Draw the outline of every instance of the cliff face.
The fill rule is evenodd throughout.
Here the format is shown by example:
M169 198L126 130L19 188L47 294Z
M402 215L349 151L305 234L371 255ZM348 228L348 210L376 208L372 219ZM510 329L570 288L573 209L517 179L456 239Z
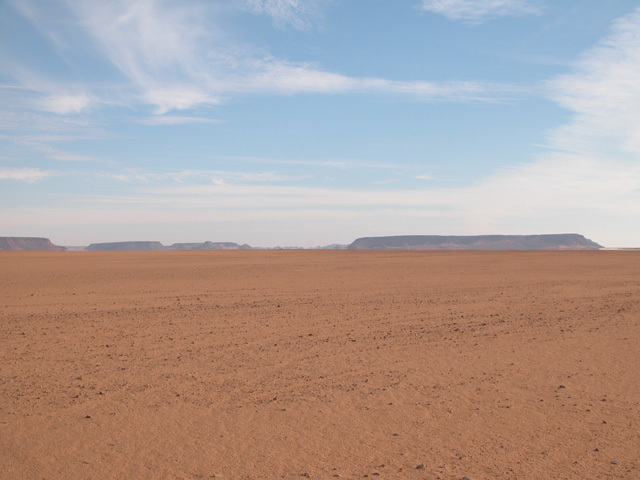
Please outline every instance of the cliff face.
M0 250L9 251L65 251L64 247L59 246L52 244L48 238L30 237L0 237Z
M348 249L410 250L596 250L603 247L579 234L550 234L546 235L492 235L470 236L448 236L426 235L406 236L372 237L359 238L349 245Z
M87 247L86 250L93 251L155 251L167 249L159 242L155 241L130 241L126 242L119 242L97 243L92 244Z

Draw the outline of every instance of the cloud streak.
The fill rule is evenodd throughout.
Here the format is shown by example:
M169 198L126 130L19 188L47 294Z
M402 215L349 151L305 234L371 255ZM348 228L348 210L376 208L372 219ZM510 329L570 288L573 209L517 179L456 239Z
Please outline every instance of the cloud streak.
M32 168L10 168L0 167L0 180L9 180L20 181L30 183L34 183L50 176L54 175L54 172L50 171Z
M556 149L577 153L596 154L603 156L610 155L617 159L625 154L640 155L640 125L637 120L640 116L640 25L640 8L636 8L631 14L618 20L613 27L612 33L592 49L584 53L574 66L574 72L558 77L548 83L550 97L575 115L569 123L550 133L549 146Z
M132 182L146 184L155 184L167 182L174 182L180 184L192 184L195 182L199 185L205 184L218 186L227 185L231 182L236 183L240 182L245 183L268 183L297 181L309 177L306 175L291 175L272 172L248 172L217 170L186 170L163 172L142 171L136 170L121 172L109 172L101 173L99 176L103 178L107 178L129 183Z
M43 110L54 113L62 114L79 113L87 109L90 103L89 98L84 94L79 95L55 95L45 98L40 101L40 105Z
M420 7L422 10L437 14L441 14L451 20L458 21L462 21L471 24L481 23L494 18L508 16L521 16L540 13L541 9L538 5L528 0L423 0Z
M221 122L215 119L200 117L172 115L159 115L157 116L151 116L142 118L138 120L138 123L151 126L169 126L186 124L219 123Z
M289 25L299 29L306 30L311 28L312 20L319 16L320 7L319 6L320 0L245 0L246 7L253 13L270 15L277 26L282 27Z

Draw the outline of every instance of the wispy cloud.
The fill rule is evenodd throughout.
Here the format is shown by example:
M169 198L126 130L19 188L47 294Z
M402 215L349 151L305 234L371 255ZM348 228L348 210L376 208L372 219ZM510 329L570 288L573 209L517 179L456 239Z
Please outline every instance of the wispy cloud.
M313 63L288 61L274 57L264 50L229 39L222 26L223 14L220 7L213 3L183 2L159 2L152 0L81 1L58 0L60 14L65 21L40 13L33 0L22 0L16 8L28 18L37 29L56 39L60 57L64 56L64 45L82 44L89 49L93 60L102 59L101 69L120 76L117 82L111 81L107 87L98 76L84 70L82 83L71 86L59 81L53 81L41 72L30 71L18 57L4 67L10 77L16 78L18 83L40 93L40 97L33 100L41 110L62 113L76 113L104 105L151 106L156 114L187 110L200 106L215 106L232 97L243 95L350 94L391 95L422 101L452 101L456 102L499 101L522 95L524 89L518 86L469 81L455 82L403 81L372 77L357 77L329 71ZM273 16L279 22L303 26L321 0L247 0L246 7L253 11Z
M379 78L353 77L331 72L324 71L309 63L287 63L268 58L254 63L254 69L224 86L226 91L234 93L255 93L288 94L308 93L327 94L367 94L404 96L423 101L457 101L461 102L476 101L504 101L520 95L526 90L522 86L469 81L451 81L437 82L415 81L396 81Z
M74 113L79 113L86 109L90 103L89 99L84 93L79 95L53 95L40 100L40 105L43 110L55 113L63 114Z
M198 185L227 185L229 182L249 184L258 183L274 183L295 181L307 178L307 175L296 175L284 174L273 172L264 172L212 170L193 170L161 171L145 171L132 169L124 172L105 172L98 175L102 177L113 179L124 182L135 182L145 184L156 184L166 182L172 182L181 184Z
M34 183L50 176L54 175L54 172L46 170L42 170L33 168L12 168L0 167L0 180L10 180L21 181L29 183Z
M207 24L208 14L204 6L192 2L164 4L150 0L119 0L111 2L93 1L78 2L67 0L67 5L76 15L86 34L96 42L101 51L118 70L142 92L141 96L147 102L156 106L156 113L164 113L171 110L183 110L199 104L215 104L219 102L212 91L202 86L211 78L204 61L207 44L203 45L204 38L215 38L215 28Z
M103 136L104 132L99 131L95 122L84 117L70 116L65 116L61 117L54 115L24 111L15 111L0 109L0 130L5 130L20 134L41 135L60 135L75 134L80 136L80 138L95 138L98 136Z
M271 165L282 165L313 166L324 167L341 170L358 169L413 169L417 168L422 169L422 165L418 165L404 164L397 161L381 162L369 161L358 159L339 158L323 159L287 159L244 156L233 156L229 157L219 157L222 159L232 161L235 163L241 163Z
M640 7L630 14L614 23L613 32L595 47L584 54L575 65L572 73L558 77L548 83L549 95L561 105L574 113L572 121L550 133L549 144L552 148L578 153L596 154L604 157L619 158L625 153L632 155L635 162L640 151L640 85L640 11Z
M272 17L276 25L280 27L290 25L299 29L306 29L310 28L313 20L319 16L319 4L321 0L245 0L245 4L250 11L260 14L266 14Z
M539 2L535 3L529 0L422 0L420 8L430 12L443 15L451 20L460 21L472 24L480 23L493 18L507 16L520 16L541 13L541 8Z
M153 126L180 125L180 124L201 123L220 123L220 120L202 117L201 117L170 115L159 115L157 116L150 116L141 118L137 120L141 124Z
M227 184L219 185L189 184L174 186L151 186L138 191L138 200L165 203L182 202L194 207L208 207L222 201L225 206L236 208L277 208L286 209L304 207L319 208L336 207L355 209L372 207L403 208L446 209L450 214L483 231L489 230L505 221L519 216L541 220L559 211L598 215L617 213L640 215L640 165L629 168L625 165L607 163L597 159L558 154L533 163L501 170L468 186L424 189L342 189L277 185L249 185ZM579 221L588 221L588 216Z
M0 109L0 139L14 146L21 152L24 158L31 158L35 151L43 160L53 160L67 162L101 162L105 160L93 156L70 152L57 145L82 140L104 139L108 135L99 125L83 116L73 116L22 111L20 112Z
M29 143L25 142L24 144L37 151L40 152L45 159L54 160L62 162L91 162L89 163L98 162L102 163L106 160L99 158L93 156L67 152L46 143L36 142L31 142Z

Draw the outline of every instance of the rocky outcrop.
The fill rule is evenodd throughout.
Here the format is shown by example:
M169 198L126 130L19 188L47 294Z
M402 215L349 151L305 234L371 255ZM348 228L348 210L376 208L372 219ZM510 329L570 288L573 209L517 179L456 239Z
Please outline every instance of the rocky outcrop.
M546 235L491 235L469 236L450 236L428 235L377 237L359 238L349 245L349 249L403 250L596 250L603 247L579 234L548 234Z
M48 238L32 237L0 237L0 250L9 251L64 251L65 247L54 245Z

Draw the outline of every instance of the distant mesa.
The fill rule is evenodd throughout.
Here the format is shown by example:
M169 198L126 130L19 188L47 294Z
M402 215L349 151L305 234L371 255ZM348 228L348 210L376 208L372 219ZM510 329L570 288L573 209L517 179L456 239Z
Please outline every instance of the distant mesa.
M207 241L202 243L176 243L166 248L169 250L230 250L247 249L251 249L252 247L246 244L240 245L236 243L232 242L215 242Z
M349 245L348 249L401 250L596 250L604 247L578 234L548 234L546 235L496 235L462 236L418 235L404 236L370 237L359 238Z
M315 247L314 249L349 250L551 250L597 250L603 247L579 234L549 234L545 235L490 235L468 236L417 235L399 236L369 237L359 238L349 245L335 244ZM244 250L257 249L247 244L240 244L233 242L214 242L210 241L190 243L177 243L167 246L157 241L135 241L94 243L86 247L65 247L54 245L48 238L30 237L0 237L0 251L114 251L192 251L215 250ZM297 249L302 247L275 247L272 249Z
M343 250L348 248L348 245L342 244L331 244L329 245L313 247L312 249L321 250Z
M0 237L0 251L64 251L65 247L54 245L48 238L32 237Z
M165 247L160 242L154 241L126 241L124 242L118 242L96 243L89 245L85 250L92 251L154 251L165 250Z
M170 246L165 246L161 243L157 241L129 241L125 242L118 242L96 243L89 245L85 250L92 251L144 251L191 250L230 250L251 249L252 247L246 244L242 245L232 242L213 242L209 241L194 243L175 243Z

